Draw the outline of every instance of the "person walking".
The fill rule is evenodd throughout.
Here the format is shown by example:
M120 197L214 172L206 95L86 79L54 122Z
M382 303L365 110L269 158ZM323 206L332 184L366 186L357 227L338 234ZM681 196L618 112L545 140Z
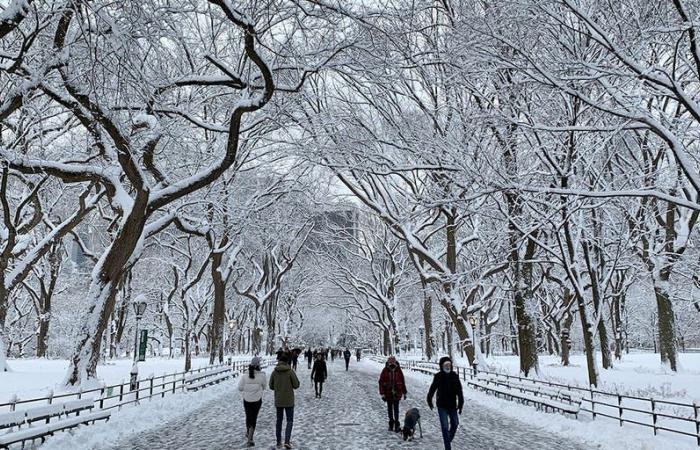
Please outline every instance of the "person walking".
M349 367L350 357L351 359L351 353L349 349L349 348L346 347L345 351L343 352L343 356L345 361L346 371L348 371Z
M305 352L305 356L307 360L307 368L310 369L312 368L312 364L313 354L312 350L310 348Z
M455 436L459 423L459 416L462 412L464 401L462 387L458 374L452 370L452 360L448 357L442 357L439 362L440 371L435 374L427 396L427 402L430 409L433 410L433 396L437 392L437 401L436 401L445 450L451 450L451 444Z
M300 385L299 381L295 373L289 365L289 356L284 353L279 356L278 363L270 376L269 383L269 387L274 393L276 412L276 436L277 448L292 449L291 438L294 416L294 407L295 401L294 390L298 389ZM286 416L286 426L283 445L282 441L282 428L283 416Z
M387 409L389 421L389 431L400 432L399 403L402 397L406 399L407 390L403 373L398 362L394 356L390 356L387 360L385 367L380 374L379 383L379 391L383 401L387 402Z
M253 438L256 426L258 416L262 403L263 392L267 384L266 375L260 368L261 361L259 357L254 357L248 367L248 376L241 376L238 386L238 390L242 392L244 409L246 420L246 445L249 447L255 446Z
M359 362L361 358L361 349L357 348L359 349L356 349L356 358L357 362Z
M293 349L291 352L291 357L292 369L296 372L298 369L298 358L300 354L300 350L298 349Z
M321 398L323 390L323 384L327 378L327 367L326 363L323 359L322 355L319 354L314 362L313 367L311 374L311 378L314 383L316 398Z

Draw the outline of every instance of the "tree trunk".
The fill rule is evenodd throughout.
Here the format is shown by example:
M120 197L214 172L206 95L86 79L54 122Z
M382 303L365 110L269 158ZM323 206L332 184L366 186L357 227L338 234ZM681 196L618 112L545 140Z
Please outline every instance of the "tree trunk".
M662 363L669 365L672 371L677 371L677 356L675 320L673 308L667 288L668 284L668 277L664 276L658 283L655 279L654 288L658 312L658 322L659 350Z
M75 386L97 377L96 369L100 354L100 348L103 334L114 309L116 296L121 278L124 274L127 265L138 245L144 238L143 234L146 221L146 211L148 199L148 191L139 191L134 201L132 209L126 217L113 242L93 270L92 280L87 296L89 306L77 338L77 344L69 361L69 366L65 382L68 385Z
M219 359L219 363L223 363L223 341L225 314L225 283L221 271L223 252L212 249L211 258L211 273L214 289L214 305L212 317L211 331L210 354L209 363L213 365L218 353ZM225 248L228 242L228 236L224 235L217 247L220 249ZM213 240L209 244L211 245L215 244Z
M593 326L588 317L585 306L585 301L580 295L576 295L577 302L583 335L584 350L586 354L589 384L593 386L597 386L598 380L598 372L595 357L595 351Z
M423 344L425 356L428 360L432 360L434 355L433 337L432 328L432 297L429 295L424 295L423 308L423 325L424 329Z

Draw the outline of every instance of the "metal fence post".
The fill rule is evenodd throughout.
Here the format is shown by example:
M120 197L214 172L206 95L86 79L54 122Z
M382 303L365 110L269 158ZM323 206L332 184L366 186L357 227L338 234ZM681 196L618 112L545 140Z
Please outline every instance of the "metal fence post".
M698 446L700 446L700 425L699 416L698 412L699 408L696 402L693 402L694 416L695 424L696 428L697 442Z
M592 417L594 420L596 416L595 409L595 405L593 389L591 386L589 389L590 390L591 408Z
M622 401L622 396L618 393L617 398L618 396L618 403L619 421L619 425L622 426L623 426L623 422L622 417L623 413L623 409L621 405Z
M650 399L651 405L652 416L653 422L653 429L654 435L657 435L657 415L655 411L655 402L653 398Z
M150 384L149 389L149 400L151 400L153 396L154 378L153 374L151 374L149 381Z

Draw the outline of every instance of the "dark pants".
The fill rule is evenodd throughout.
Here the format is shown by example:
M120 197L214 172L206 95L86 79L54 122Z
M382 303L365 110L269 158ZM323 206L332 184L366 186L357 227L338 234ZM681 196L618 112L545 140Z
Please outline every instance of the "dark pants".
M345 360L346 370L347 371L349 366L350 358L346 358Z
M310 359L308 359L307 362L308 369L311 369L312 364L312 360Z
M282 443L281 436L282 428L283 414L286 415L285 443L289 443L290 441L293 426L294 414L294 407L277 407L276 434L276 439L277 443Z
M451 443L456 433L459 423L459 418L457 409L450 409L438 407L438 411L441 427L444 445L445 450L451 450Z
M399 400L393 400L387 399L387 408L389 420L395 422L399 423Z
M257 418L262 404L262 400L255 402L250 402L244 401L244 407L246 419L246 429L251 428L256 428Z
M315 389L315 393L318 395L322 394L323 388L323 381L315 381L314 383Z
M295 358L292 362L292 369L296 371L298 367L298 360L296 359Z

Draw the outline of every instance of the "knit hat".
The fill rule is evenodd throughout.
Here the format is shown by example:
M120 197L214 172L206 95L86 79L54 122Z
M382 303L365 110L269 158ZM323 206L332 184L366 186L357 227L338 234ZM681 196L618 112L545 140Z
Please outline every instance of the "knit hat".
M261 365L261 358L257 357L253 357L250 364L252 366L256 366L256 367Z
M448 362L452 363L452 361L450 357L446 356L444 357L442 357L439 361L439 366L442 370L444 363Z
M288 363L289 363L289 355L285 352L283 352L278 355L277 360L281 362Z

